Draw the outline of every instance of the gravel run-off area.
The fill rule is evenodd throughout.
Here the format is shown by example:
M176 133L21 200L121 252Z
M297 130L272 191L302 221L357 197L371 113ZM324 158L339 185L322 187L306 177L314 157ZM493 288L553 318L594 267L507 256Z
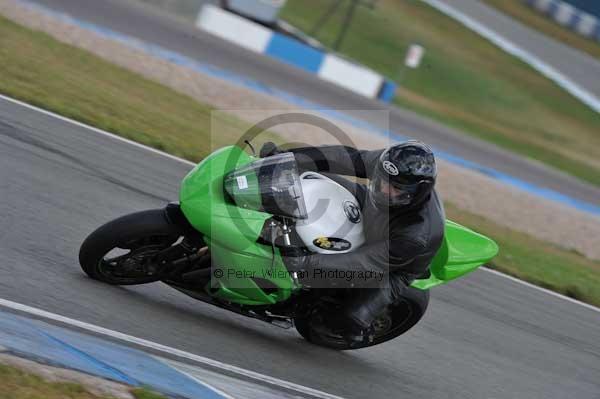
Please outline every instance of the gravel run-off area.
M0 0L0 14L30 28L44 32L63 42L85 49L109 61L170 87L175 90L251 123L281 112L304 111L295 106L280 100L189 69L155 57L85 29L41 13L15 0ZM564 248L577 251L591 259L600 260L600 217L524 192L514 187L508 186L480 173L440 160L438 187L442 197L460 208L485 217L500 225L529 234ZM284 138L294 142L317 144L330 144L335 142L330 135L324 133L321 129L303 124L292 124L273 129ZM332 120L336 125L343 129L355 146L366 149L381 148L389 142L385 137L350 126L338 120Z

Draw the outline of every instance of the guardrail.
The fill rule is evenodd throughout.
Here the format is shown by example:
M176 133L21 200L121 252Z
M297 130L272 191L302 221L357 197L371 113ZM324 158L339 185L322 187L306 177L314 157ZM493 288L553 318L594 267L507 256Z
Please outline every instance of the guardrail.
M266 55L307 71L316 75L321 79L333 83L364 96L390 102L394 97L396 89L395 83L372 70L336 55L314 48L295 39L274 31L264 26L210 4L206 4L199 13L196 23L197 27L209 33L236 44L251 51Z
M600 18L578 8L567 2L559 0L523 0L530 6L552 19L559 24L570 29L583 36L595 40L600 41Z

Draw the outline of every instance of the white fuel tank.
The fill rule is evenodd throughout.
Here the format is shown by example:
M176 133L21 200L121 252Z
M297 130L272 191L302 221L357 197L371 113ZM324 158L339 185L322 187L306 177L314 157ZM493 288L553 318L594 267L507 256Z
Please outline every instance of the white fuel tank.
M308 215L308 219L298 220L296 226L296 231L308 248L315 252L325 254L332 254L350 252L361 246L365 240L363 230L363 219L361 210L355 197L344 187L327 177L315 172L305 172L300 177L304 199Z

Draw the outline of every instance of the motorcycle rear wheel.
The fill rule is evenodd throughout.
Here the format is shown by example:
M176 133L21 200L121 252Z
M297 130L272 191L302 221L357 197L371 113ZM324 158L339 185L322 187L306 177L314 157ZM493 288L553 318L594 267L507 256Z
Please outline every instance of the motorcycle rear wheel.
M113 285L131 285L151 283L160 280L159 267L154 260L156 254L169 247L183 235L182 229L168 220L164 209L156 209L130 214L119 218L105 224L90 234L81 245L79 256L80 265L85 273L92 278Z
M405 333L417 324L424 315L429 303L429 291L409 287L403 292L404 296L388 309L388 312L375 320L373 324L375 331L375 335L373 341L365 344L352 346L340 336L330 335L324 335L316 331L311 325L314 319L310 317L298 317L294 319L295 328L302 337L313 344L339 350L345 350L358 349L376 345L393 339Z

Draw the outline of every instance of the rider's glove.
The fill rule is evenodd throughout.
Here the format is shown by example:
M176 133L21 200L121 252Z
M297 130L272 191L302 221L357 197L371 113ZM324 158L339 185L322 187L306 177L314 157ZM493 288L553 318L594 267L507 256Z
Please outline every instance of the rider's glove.
M295 251L288 249L283 257L284 263L289 272L309 272L315 267L316 261L315 256L310 254L309 252Z
M282 152L277 146L277 145L272 142L266 142L261 148L259 154L260 158L263 158L278 154Z
M296 280L297 279L301 282L303 286L308 287L312 285L312 280L311 276L315 267L314 255L304 255L300 256L284 256L283 260L287 269L289 273L294 275Z

